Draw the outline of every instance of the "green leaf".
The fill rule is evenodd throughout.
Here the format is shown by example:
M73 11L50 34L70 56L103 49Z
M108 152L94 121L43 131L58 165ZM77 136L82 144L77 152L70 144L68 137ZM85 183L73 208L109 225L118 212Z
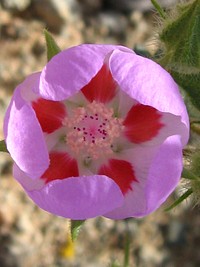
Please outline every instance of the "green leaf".
M46 42L47 52L47 57L48 61L54 56L60 52L61 50L52 36L45 28L44 33Z
M163 210L165 211L169 211L174 208L182 202L193 193L193 190L192 189L188 189L185 193L178 198L173 204L168 207Z
M194 106L200 110L200 0L192 0L187 2L180 4L174 9L172 10L172 14L163 20L163 25L159 37L164 46L163 55L159 60L160 64L169 71L175 80L188 94Z
M200 69L199 67L199 72L195 73L185 73L180 70L179 72L178 68L175 72L172 67L170 71L175 80L187 93L190 99L192 104L199 110L200 110ZM199 41L200 43L200 40ZM200 58L200 55L199 56Z
M9 153L7 149L6 144L4 140L1 140L0 143L0 152L5 152Z
M77 239L79 233L82 226L85 221L86 220L71 220L71 230L70 228L71 232L71 236L73 242L74 241Z
M200 67L200 0L195 0L185 4L177 5L177 8L173 11L176 15L173 16L172 19L168 18L165 22L163 29L160 34L160 38L164 43L166 48L166 52L164 62L170 65L176 67L178 62L182 70L183 68L183 72L192 72L191 68L188 67L196 68Z

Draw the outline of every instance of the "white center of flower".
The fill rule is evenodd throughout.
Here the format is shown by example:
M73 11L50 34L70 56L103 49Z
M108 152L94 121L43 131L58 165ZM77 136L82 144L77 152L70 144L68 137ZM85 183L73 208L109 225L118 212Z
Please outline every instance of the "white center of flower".
M75 153L77 156L84 153L85 157L93 159L97 159L103 156L112 154L113 152L112 148L115 140L120 137L121 133L123 129L122 119L114 117L114 112L112 108L107 107L102 103L98 103L94 101L85 107L74 108L71 115L65 119L64 124L67 130L66 141L67 144L73 153Z

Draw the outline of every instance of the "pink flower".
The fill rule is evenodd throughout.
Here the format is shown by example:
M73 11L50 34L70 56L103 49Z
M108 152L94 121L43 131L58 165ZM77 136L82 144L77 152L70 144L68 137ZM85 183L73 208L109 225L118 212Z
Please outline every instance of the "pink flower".
M187 112L177 86L169 74L157 64L150 60L137 55L127 48L119 46L103 45L80 45L61 52L53 58L45 67L41 73L32 74L16 88L5 117L4 130L7 147L14 161L14 176L34 202L43 209L54 214L73 219L84 219L101 215L110 218L116 219L145 216L160 206L174 189L179 181L182 169L182 148L188 142L189 128Z

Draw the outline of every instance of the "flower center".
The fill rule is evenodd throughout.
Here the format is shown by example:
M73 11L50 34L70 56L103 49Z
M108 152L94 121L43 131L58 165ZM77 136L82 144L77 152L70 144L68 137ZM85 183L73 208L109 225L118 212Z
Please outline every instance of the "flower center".
M120 137L122 131L124 127L122 124L122 119L114 117L114 113L113 108L108 108L102 103L98 103L94 101L90 103L85 107L79 107L73 109L71 115L64 120L64 124L66 127L67 133L66 138L66 142L72 152L76 154L76 156L84 153L85 158L97 159L106 155L109 155L113 153L112 147L115 140Z

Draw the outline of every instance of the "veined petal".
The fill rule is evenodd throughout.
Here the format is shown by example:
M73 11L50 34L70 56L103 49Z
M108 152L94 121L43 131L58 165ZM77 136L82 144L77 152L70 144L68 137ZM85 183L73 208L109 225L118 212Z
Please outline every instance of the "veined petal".
M41 178L45 180L46 184L47 183L53 180L60 179L64 179L70 177L78 177L79 175L78 167L77 163L75 159L71 158L69 154L61 152L57 152L54 151L49 154L50 159L50 163L49 167L42 176Z
M84 95L87 99L87 100L91 102L95 100L95 101L99 102L106 103L112 100L114 97L116 93L117 84L116 83L113 79L111 73L105 63L100 70L92 80L85 86L81 90Z
M112 76L119 85L121 89L125 92L132 98L136 100L142 104L151 106L162 112L167 112L181 117L182 122L186 125L186 130L182 133L182 137L183 145L187 143L189 136L189 120L185 105L179 91L178 87L170 75L162 68L157 64L150 60L131 53L125 53L122 51L114 50L111 55L109 59L109 65Z
M43 131L44 132L48 133L52 133L53 132L61 127L62 127L62 122L66 115L66 109L64 104L60 102L57 101L47 100L40 98L35 101L32 102L32 106L36 114L38 120L40 124Z
M182 168L182 145L179 138L176 136L171 136L159 147L144 147L138 146L123 157L131 159L132 164L135 171L135 175L138 182L132 184L132 189L125 196L124 205L113 211L104 215L106 217L114 219L122 219L130 217L142 217L147 215L157 209L166 199L176 187L180 179Z
M13 159L20 168L32 178L37 178L41 176L44 172L48 166L49 160L48 153L43 134L39 123L37 119L34 111L31 106L29 102L24 100L22 93L25 87L27 91L30 91L30 96L27 92L25 97L31 97L32 92L31 91L32 89L38 81L39 75L34 75L30 76L21 84L17 87L15 91L8 109L5 116L4 125L4 133L7 147Z
M24 173L14 162L13 169L13 175L16 180L27 190L39 190L46 185L44 179L32 179L28 177L26 173Z
M131 184L136 180L133 168L132 166L128 161L115 159L110 159L107 164L102 165L99 170L98 173L98 174L107 176L114 180L116 183L120 188L123 194L125 194L130 190L132 190Z
M130 54L134 53L129 49L121 46L103 45L86 45L82 45L70 48L61 52L55 56L51 59L43 70L41 76L39 88L35 88L36 92L41 96L46 99L53 100L63 100L67 99L72 96L84 87L97 73L101 68L104 62L106 55L115 49L119 49Z
M28 181L30 178L24 175L20 169L16 165L14 173L15 177L24 188L26 192L33 201L41 208L47 211L56 215L76 220L81 220L94 217L99 216L112 210L122 205L124 198L122 193L120 189L113 180L103 175L84 176L69 178L61 180L55 180L51 182L40 188L39 184L34 184L32 189L31 189Z
M153 212L155 210L161 205L174 190L179 183L183 166L181 141L176 139L178 138L174 136L169 138L168 138L160 148L158 153L155 158L152 164L149 172L148 179L145 189L146 198L148 199L147 206L147 213Z

